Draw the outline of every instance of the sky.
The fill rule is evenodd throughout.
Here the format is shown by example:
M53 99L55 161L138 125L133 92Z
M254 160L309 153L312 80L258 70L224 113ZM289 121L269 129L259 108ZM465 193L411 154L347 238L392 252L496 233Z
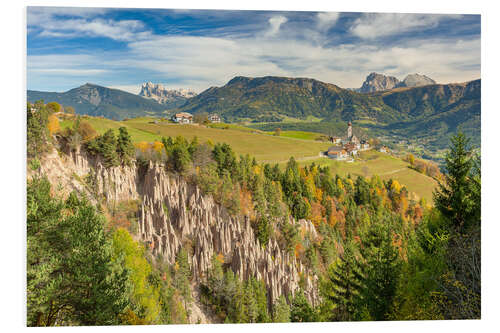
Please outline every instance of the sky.
M143 82L161 83L169 89L186 88L199 92L213 86L222 86L235 76L268 76L307 77L349 88L360 87L368 74L374 72L395 76L401 80L408 74L417 73L427 75L440 83L463 82L480 78L480 51L481 15L322 12L137 9L66 7L27 7L27 87L31 90L63 92L87 83L91 83L138 93Z

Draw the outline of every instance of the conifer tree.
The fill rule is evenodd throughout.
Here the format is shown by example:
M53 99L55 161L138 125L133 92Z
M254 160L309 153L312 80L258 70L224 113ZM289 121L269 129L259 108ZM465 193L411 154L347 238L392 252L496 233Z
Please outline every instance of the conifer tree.
M477 218L477 197L474 196L474 183L471 179L471 171L473 167L472 152L469 146L470 139L466 138L462 132L451 138L451 146L445 157L445 169L444 182L439 182L438 188L434 193L434 201L437 208L453 228L456 232L462 232L474 223L478 223Z
M184 300L184 303L186 310L188 305L191 301L191 286L190 288L191 273L188 260L188 254L185 248L181 248L181 250L177 253L174 270L175 272L174 277L175 275L174 283L175 287L179 290Z
M362 282L364 278L362 271L358 266L351 245L345 245L344 252L337 264L333 266L329 273L329 280L330 288L325 296L336 306L332 315L332 320L347 321L353 320L355 317L357 308L356 307L359 301L362 288Z
M290 322L291 313L290 312L290 308L286 301L285 297L282 294L278 299L276 303L274 304L273 321L277 323L283 323Z
M134 153L134 147L132 143L131 138L126 128L127 127L120 127L119 129L119 133L117 141L117 152L120 159L125 165L129 165Z
M312 322L317 321L317 317L314 310L309 303L306 298L302 289L297 291L292 301L291 308L291 322Z

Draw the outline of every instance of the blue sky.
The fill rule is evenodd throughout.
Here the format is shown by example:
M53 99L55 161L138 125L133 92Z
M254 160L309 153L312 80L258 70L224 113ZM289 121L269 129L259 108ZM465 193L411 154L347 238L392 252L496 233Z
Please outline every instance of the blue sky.
M433 78L439 83L460 82L480 78L480 15L400 14L364 13L190 10L28 7L27 12L27 89L49 91L65 91L88 82L138 93L141 83L148 81L163 84L169 88L191 88L198 92L213 86L221 86L235 76L261 76L272 75L313 78L345 87L359 87L370 72L386 73L402 79L409 73L421 73Z

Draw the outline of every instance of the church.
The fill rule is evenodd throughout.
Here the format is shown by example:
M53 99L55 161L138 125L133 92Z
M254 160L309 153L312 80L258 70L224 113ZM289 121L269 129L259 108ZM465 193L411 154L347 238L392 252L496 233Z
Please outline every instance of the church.
M342 139L342 142L344 145L347 144L351 143L355 145L361 144L358 138L353 134L352 123L348 121L347 136Z
M326 154L329 158L338 160L342 160L347 159L348 156L356 156L359 150L366 150L370 148L370 146L368 142L364 140L360 140L353 133L352 123L349 121L347 131L347 136L343 137L341 141L342 145L331 146L328 150Z

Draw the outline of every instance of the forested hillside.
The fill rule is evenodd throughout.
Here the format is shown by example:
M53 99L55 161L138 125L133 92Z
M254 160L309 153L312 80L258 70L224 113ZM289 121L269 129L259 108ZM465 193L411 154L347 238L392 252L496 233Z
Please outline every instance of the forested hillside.
M134 146L125 127L99 135L77 118L72 128L60 129L49 108L39 102L35 108L28 104L28 157L27 228L28 245L27 304L28 326L191 323L192 311L202 309L211 322L288 322L481 318L480 232L481 222L481 197L480 159L472 153L468 140L462 133L454 137L446 158L446 173L432 203L412 200L403 184L393 180L383 181L376 175L370 178L334 175L329 168L313 165L302 167L291 157L283 171L278 165L260 164L250 156L237 156L230 145L167 137L160 142ZM73 167L65 183L51 184L48 179L66 179L55 167L64 168L66 162ZM80 170L90 170L80 176ZM209 259L202 253L212 253Z
M164 115L163 112L168 109L179 106L183 101L180 102L174 101L170 103L161 104L154 100L145 98L140 96L116 89L112 89L88 83L63 93L34 91L28 90L27 95L28 102L34 103L39 100L43 100L46 102L56 102L64 106L68 106L73 107L77 114L84 114L96 116L102 116L111 119L121 120L125 118L143 116L147 114Z

